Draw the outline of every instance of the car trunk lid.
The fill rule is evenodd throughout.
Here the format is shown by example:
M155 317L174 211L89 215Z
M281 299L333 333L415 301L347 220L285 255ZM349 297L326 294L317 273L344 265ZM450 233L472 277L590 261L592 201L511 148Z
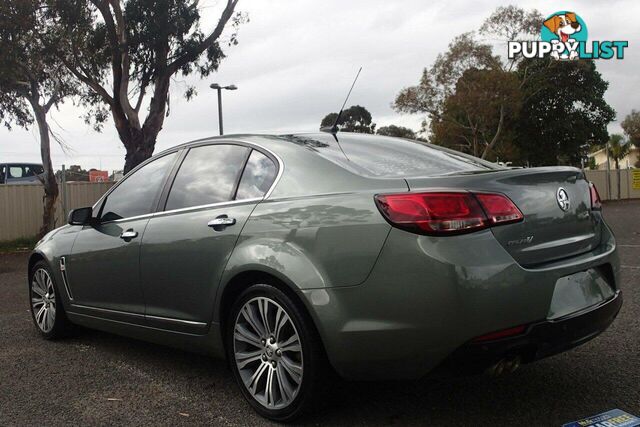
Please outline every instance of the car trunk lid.
M579 169L566 167L515 169L485 172L474 174L465 173L425 178L406 178L410 191L449 188L463 188L473 192L490 192L501 193L507 196L514 202L524 215L524 220L517 223L496 226L491 229L496 238L518 263L524 266L532 266L577 255L591 250L599 245L601 225L598 217L594 216L591 207L589 183Z

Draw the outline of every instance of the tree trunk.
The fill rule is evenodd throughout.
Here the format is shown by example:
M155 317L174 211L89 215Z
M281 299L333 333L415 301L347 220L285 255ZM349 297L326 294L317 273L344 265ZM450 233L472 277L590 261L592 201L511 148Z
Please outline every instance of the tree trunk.
M486 159L488 155L496 144L501 133L504 121L505 113L504 105L501 105L500 110L500 114L498 126L496 132L493 137L491 141L485 148L482 154L481 158Z
M155 148L157 133L145 132L145 129L141 130L131 129L131 137L129 141L125 143L126 153L125 159L124 174L126 174L140 164L152 156Z
M619 162L616 158L615 161L615 165L617 173L617 197L619 201L621 198L621 175L619 166Z
M44 175L41 181L43 185L45 194L43 201L44 206L42 224L38 234L38 238L42 237L48 232L55 228L55 219L56 203L59 193L59 191L52 165L50 153L50 138L49 129L46 117L46 110L36 100L31 102L35 117L38 125L40 140L40 149L42 162L44 170Z
M155 82L154 95L150 101L149 112L141 128L139 125L140 122L136 112L136 117L132 120L128 119L126 115L119 109L112 110L115 123L120 138L126 150L124 174L126 174L140 164L152 156L155 148L157 137L163 126L165 115L167 98L169 89L170 75L165 78L160 78Z

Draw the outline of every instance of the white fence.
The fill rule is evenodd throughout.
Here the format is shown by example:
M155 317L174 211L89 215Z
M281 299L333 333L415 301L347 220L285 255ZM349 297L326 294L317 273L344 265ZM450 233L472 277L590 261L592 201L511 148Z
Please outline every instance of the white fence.
M0 241L8 241L17 239L34 237L38 232L42 224L44 189L40 183L32 184L8 185L0 185ZM66 187L66 205L67 211L75 208L93 205L115 182L108 182L95 183L87 182L67 182ZM63 225L66 221L62 207L62 188L59 184L60 192L56 206L55 227Z
M587 179L595 184L597 188L602 200L631 199L636 198L640 198L640 169L620 169L620 194L618 194L618 172L614 168L610 172L610 189L607 185L607 170L586 170L585 172Z

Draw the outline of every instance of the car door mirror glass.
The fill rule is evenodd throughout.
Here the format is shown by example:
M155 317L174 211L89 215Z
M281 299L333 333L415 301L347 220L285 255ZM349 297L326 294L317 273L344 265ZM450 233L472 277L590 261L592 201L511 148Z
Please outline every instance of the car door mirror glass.
M68 223L71 225L89 225L92 221L92 207L84 207L82 208L74 209L69 212L68 219Z

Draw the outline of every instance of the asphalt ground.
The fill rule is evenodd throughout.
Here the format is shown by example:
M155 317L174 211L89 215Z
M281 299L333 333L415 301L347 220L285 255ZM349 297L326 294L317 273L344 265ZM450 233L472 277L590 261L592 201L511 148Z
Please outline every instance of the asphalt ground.
M203 356L94 331L82 330L74 338L53 342L41 340L32 323L28 309L25 265L27 254L0 254L0 426L15 425L264 425L268 423L255 414L241 396L224 362ZM325 410L304 421L310 425L483 425L556 426L615 408L640 416L640 200L605 204L605 218L616 234L622 263L622 288L625 300L620 314L610 329L592 341L574 350L524 366L515 373L500 377L477 376L448 379L426 379L410 382L361 383L335 382L326 398Z

